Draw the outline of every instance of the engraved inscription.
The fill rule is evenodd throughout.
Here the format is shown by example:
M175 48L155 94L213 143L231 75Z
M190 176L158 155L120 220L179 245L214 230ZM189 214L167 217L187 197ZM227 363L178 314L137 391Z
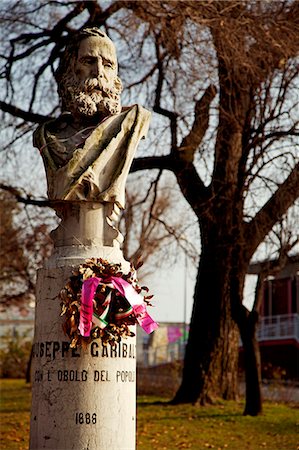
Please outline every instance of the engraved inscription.
M117 382L134 382L135 380L135 371L119 371L119 369L116 373L116 378Z
M44 358L48 360L54 360L58 357L64 358L68 356L72 358L76 358L80 357L80 350L74 348L70 348L70 343L66 341L58 342L60 341L46 341L44 342L38 342L34 343L32 352L33 358ZM135 359L136 355L136 344L129 344L121 342L114 346L105 346L98 342L95 341L90 344L89 350L91 357L114 358L130 358Z
M93 425L97 423L97 417L96 413L88 413L76 412L75 415L75 423L80 425L83 424L87 424L87 425L91 424Z
M44 372L41 370L36 370L34 374L34 382L41 382L45 381L52 382L52 381L59 382L84 382L88 381L101 382L110 382L112 379L118 383L135 382L136 379L135 372L136 371L122 370L111 371L105 370L96 370L89 372L86 370L47 370Z

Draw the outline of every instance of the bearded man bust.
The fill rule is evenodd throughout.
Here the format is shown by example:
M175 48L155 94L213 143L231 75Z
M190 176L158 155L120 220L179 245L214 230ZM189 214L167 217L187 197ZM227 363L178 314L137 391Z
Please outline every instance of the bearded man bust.
M49 200L55 200L55 210L64 223L59 235L54 240L56 246L74 244L79 234L84 245L100 244L105 245L115 245L114 239L119 235L111 222L117 218L120 209L125 208L125 184L139 140L146 135L151 114L138 104L128 108L122 108L120 98L122 87L121 81L117 75L118 71L117 57L114 45L104 32L97 28L88 28L79 32L66 47L55 76L62 105L62 112L61 116L38 127L34 135L34 144L40 151L44 162L47 179ZM103 229L98 225L88 230L88 224L93 210L100 210L105 222ZM75 223L74 214L80 218ZM71 227L73 231L66 232Z

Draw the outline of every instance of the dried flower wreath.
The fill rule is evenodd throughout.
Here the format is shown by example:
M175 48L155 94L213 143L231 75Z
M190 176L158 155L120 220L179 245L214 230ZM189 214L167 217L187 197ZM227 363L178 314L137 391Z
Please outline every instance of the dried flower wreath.
M150 333L158 327L157 323L147 313L146 306L151 305L150 300L153 296L148 294L148 288L145 286L139 287L136 272L133 266L128 274L122 273L120 264L114 264L102 259L91 258L87 260L76 269L59 294L61 302L61 316L65 316L63 327L64 332L68 335L71 341L70 347L74 348L86 345L96 339L100 338L104 346L109 343L113 346L122 339L134 335L129 326L139 323L146 332Z

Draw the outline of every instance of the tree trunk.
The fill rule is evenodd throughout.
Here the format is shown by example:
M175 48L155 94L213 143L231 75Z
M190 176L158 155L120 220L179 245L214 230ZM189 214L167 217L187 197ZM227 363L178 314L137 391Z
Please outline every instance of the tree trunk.
M243 346L244 365L246 390L244 415L250 415L255 416L262 412L261 380L261 368L259 346L256 337L256 332L259 316L257 310L262 299L263 292L262 283L259 279L254 305L250 313L246 307L242 305L244 282L246 274L246 269L248 265L242 256L242 252L239 246L235 244L233 253L235 262L231 274L231 293L232 315L238 325Z
M256 416L262 412L261 378L261 364L259 346L256 337L256 331L258 320L258 314L256 311L248 312L245 307L241 307L239 315L239 327L243 346L244 356L245 384L246 382L246 401L243 415L247 415Z
M228 260L230 252L226 249L220 254L218 245L218 252L214 246L215 240L210 239L206 250L202 251L195 290L193 311L191 319L189 337L186 349L182 383L172 402L176 404L181 403L197 403L204 404L219 396L225 399L236 399L238 388L237 382L238 346L238 333L236 324L232 321L229 294L229 267Z

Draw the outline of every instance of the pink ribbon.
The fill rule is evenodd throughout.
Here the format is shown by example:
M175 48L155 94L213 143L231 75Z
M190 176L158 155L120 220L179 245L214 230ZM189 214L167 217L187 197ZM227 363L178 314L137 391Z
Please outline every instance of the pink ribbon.
M132 307L135 315L138 322L145 332L149 334L153 331L158 328L158 324L154 321L148 313L142 296L135 290L131 284L119 277L111 277L105 282L111 282L115 289L117 289L123 297L125 297ZM92 325L93 303L95 292L99 284L104 279L96 277L92 277L83 282L81 301L81 303L79 330L82 336L90 336L91 327Z
M79 325L79 330L82 336L90 336L91 327L92 323L93 307L93 300L95 293L100 281L100 279L93 277L88 279L83 282L81 298L80 320Z
M145 332L149 334L158 328L158 324L154 321L148 313L142 296L138 294L131 284L119 277L111 277L111 281L114 286L128 301L133 308L134 313L138 322Z

